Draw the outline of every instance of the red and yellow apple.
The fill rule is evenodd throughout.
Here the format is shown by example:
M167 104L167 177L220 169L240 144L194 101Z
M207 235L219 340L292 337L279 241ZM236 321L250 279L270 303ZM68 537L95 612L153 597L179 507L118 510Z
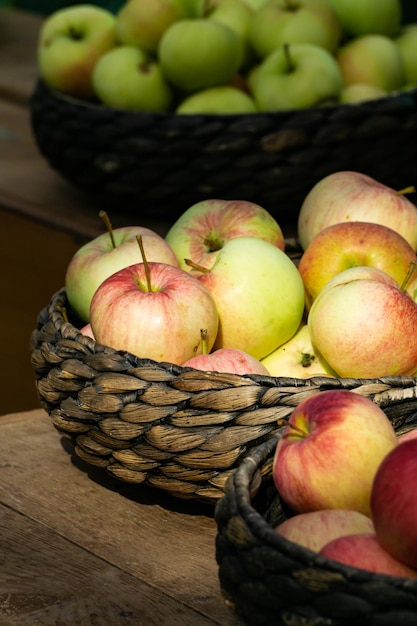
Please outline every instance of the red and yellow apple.
M249 374L258 374L268 376L269 372L260 361L251 355L241 350L230 348L221 348L207 354L200 354L193 357L186 361L182 366L189 367L204 371L213 371L233 373L242 375Z

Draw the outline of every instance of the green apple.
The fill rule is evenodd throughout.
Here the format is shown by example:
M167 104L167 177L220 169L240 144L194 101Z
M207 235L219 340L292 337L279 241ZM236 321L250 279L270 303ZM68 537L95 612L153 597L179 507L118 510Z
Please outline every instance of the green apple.
M352 104L377 99L383 98L388 96L388 92L380 87L363 83L356 83L345 86L342 90L340 96L340 102L344 104Z
M327 0L329 4L333 7L338 16L344 32L350 36L354 36L368 34L383 34L389 36L395 35L399 29L402 17L402 8L400 0Z
M133 45L149 52L155 53L162 35L169 26L179 20L194 17L192 4L190 0L129 0L123 3L116 16L116 30L118 41L125 45ZM195 1L193 6L198 7Z
M401 57L403 62L405 82L414 86L417 82L417 22L403 26L399 35L394 39L400 51Z
M261 362L269 372L271 376L278 377L284 377L307 378L315 376L330 376L334 378L335 374L321 356L315 349L312 343L308 327L306 323L302 322L296 333L286 342L270 354L263 358Z
M116 45L115 16L108 10L92 5L75 5L58 10L47 17L42 24L38 39L37 62L40 76L52 89L81 98L89 98L94 95L91 78L93 69L97 61L103 54Z
M180 20L169 27L161 38L158 49L158 57L162 70L169 81L178 88L186 92L196 91L205 88L228 83L237 71L242 59L241 42L238 35L232 29L214 20L207 18Z
M226 25L236 33L240 39L242 48L242 60L239 67L249 67L254 61L254 53L249 42L249 33L254 13L254 10L242 0L222 0L209 8L205 14L207 18Z
M203 268L192 270L213 296L219 315L219 329L214 348L235 348L245 351L260 360L285 342L298 330L304 311L304 289L301 277L295 265L286 253L271 243L255 237L237 237L228 241L219 251L211 268Z
M274 51L249 73L248 84L258 109L262 111L272 111L290 109L299 109L338 101L343 84L341 72L338 64L332 54L323 48L310 44L293 44Z
M134 46L118 46L109 51L100 58L93 70L93 82L94 92L101 102L108 106L124 109L141 111L164 112L169 110L173 99L171 87L166 80L157 61L146 52Z
M182 114L217 114L252 113L257 111L255 103L252 97L242 90L230 85L221 86L208 88L191 94L182 101L177 108L176 112Z
M340 47L336 57L343 77L344 85L363 83L374 85L388 92L398 90L405 82L404 68L400 50L394 40L384 35L372 34L356 37Z
M342 33L338 17L326 0L269 0L254 13L249 34L249 39L258 57L262 59L278 48L281 48L284 44L307 43L320 46L334 53L341 39Z

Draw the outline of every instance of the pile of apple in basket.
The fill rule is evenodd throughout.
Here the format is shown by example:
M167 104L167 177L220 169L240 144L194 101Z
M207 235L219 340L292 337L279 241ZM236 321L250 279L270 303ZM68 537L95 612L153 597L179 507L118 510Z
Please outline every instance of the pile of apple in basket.
M298 217L299 256L295 261L286 250L289 244L279 224L264 207L244 200L208 199L187 208L164 237L140 225L113 229L105 213L108 231L82 246L68 264L65 285L72 318L78 317L80 332L114 349L127 351L139 357L203 370L249 375L301 378L314 376L368 379L417 375L417 208L407 195L414 189L395 190L359 172L341 171L322 178L306 195ZM307 398L294 409L275 451L274 476L278 492L293 513L278 531L335 559L375 571L417 577L417 495L412 478L417 471L417 440L401 442L385 412L369 398L360 395L358 391L327 390ZM348 543L324 548L323 539L343 540Z
M93 5L71 5L57 11L46 19L40 34L38 56L41 77L52 88L82 99L95 99L107 106L140 111L189 113L248 113L297 109L324 104L353 103L390 96L417 84L417 66L415 59L416 25L403 25L400 0L216 0L127 0L116 13Z

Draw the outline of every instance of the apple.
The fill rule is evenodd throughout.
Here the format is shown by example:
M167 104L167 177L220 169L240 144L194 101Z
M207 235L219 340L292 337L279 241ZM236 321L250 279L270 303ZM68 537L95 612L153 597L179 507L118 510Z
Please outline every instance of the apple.
M398 31L400 27L402 16L402 8L400 0L356 0L328 0L329 4L333 7L340 21L344 32L351 37L354 36L374 33L379 34L383 34L390 37L395 35Z
M208 18L183 19L174 23L166 30L161 39L158 48L158 57L160 65L165 76L174 86L186 92L190 92L214 86L228 83L232 77L237 72L242 60L242 53L241 40L234 30L219 22Z
M255 237L237 237L228 241L218 252L213 265L210 269L192 263L192 271L213 296L219 315L219 330L213 349L232 348L243 350L260 360L290 338L298 328L304 312L304 290L301 277L295 265L286 253L271 243Z
M250 71L247 78L249 88L257 106L260 111L274 111L305 108L338 101L343 84L341 72L338 64L332 54L323 48L310 44L293 44L284 46L271 53Z
M223 85L200 90L191 94L181 101L176 110L176 114L207 114L252 113L257 111L255 103L252 97L243 90L231 85Z
M414 428L410 430L399 434L397 432L398 443L402 443L409 440L417 438L417 428Z
M383 548L377 539L375 533L359 533L337 538L331 541L320 550L319 554L325 557L353 567L362 569L376 573L405 578L417 578L417 571L409 567L395 558Z
M195 11L202 14L202 5L199 11L196 2L192 3L188 0L145 0L129 0L123 2L116 15L116 31L118 42L123 45L134 46L151 53L156 54L160 39L167 28L177 21L193 17Z
M120 45L103 54L94 67L92 77L94 92L100 101L106 105L111 107L131 110L157 112L166 112L170 109L173 99L172 89L163 74L159 63L147 53L134 46Z
M351 104L388 97L388 92L380 87L363 83L356 83L348 85L341 90L340 101L343 104Z
M253 18L254 10L242 0L222 0L209 6L205 13L205 17L225 25L235 32L239 38L241 43L241 60L239 68L245 68L254 62L254 53L249 42L249 32Z
M91 339L95 340L95 338L90 323L88 323L81 327L80 332L83 335L91 338Z
M327 227L319 232L304 251L299 261L298 268L305 287L307 308L309 308L328 281L343 270L356 266L369 266L382 270L401 285L408 273L411 264L417 262L417 254L410 244L398 233L389 227L379 224L368 222L353 221L337 223Z
M202 345L200 334L201 328L207 329L207 350L211 349L217 334L218 324L218 314L212 296L202 283L185 271L168 264L153 262L144 262L128 266L111 275L100 284L92 298L90 312L90 322L96 341L118 350L125 350L139 357L181 365L194 355L201 353Z
M340 509L332 508L296 514L288 518L275 527L276 532L290 541L297 543L313 551L319 552L325 545L334 539L350 534L363 533L370 533L374 532L374 528L373 523L370 517L360 512L349 509Z
M405 81L404 67L400 51L395 41L387 36L378 34L369 34L360 36L348 41L339 48L336 57L343 79L344 85L363 83L371 84L384 90L390 92L400 89Z
M256 237L272 243L281 250L285 250L285 241L283 233L278 223L268 211L258 204L243 200L208 199L197 202L186 209L174 223L166 234L165 239L175 253L181 269L190 269L185 260L189 258L200 265L208 268L212 267L219 253L227 242L237 237Z
M417 569L417 493L415 485L415 478L417 471L417 440L415 437L404 441L388 454L382 461L374 478L371 497L371 512L377 538L383 548L394 557L412 568Z
M187 360L182 366L189 367L204 371L213 371L233 373L241 375L250 374L256 374L269 376L268 370L262 365L260 361L251 355L241 350L230 348L221 348L208 354L199 354Z
M249 40L258 58L263 59L276 50L280 48L285 44L312 44L325 49L332 53L336 51L342 36L342 31L339 20L335 11L326 0L268 0L253 14L249 35Z
M317 352L312 344L308 327L306 323L302 322L299 328L293 336L286 342L270 354L263 358L261 362L267 369L272 377L287 377L306 378L314 376L335 376L335 374L328 365Z
M138 245L137 236L141 235L146 256L148 261L157 261L178 267L178 262L174 253L163 237L152 230L141 226L127 226L114 229L110 232L105 232L80 247L71 259L66 269L65 282L66 295L71 306L82 320L89 322L90 305L93 295L97 288L107 277L126 266L142 261L141 253Z
M417 369L417 337L415 331L417 327L417 305L405 290L401 289L399 285L392 285L380 280L362 278L331 287L326 286L312 304L308 317L308 324L313 345L339 377L366 378L376 378L386 376L412 375Z
M292 412L277 444L273 460L273 479L280 496L294 512L301 513L324 509L352 509L370 516L370 503L372 482L381 461L398 443L395 430L383 410L368 398L352 391L339 389L318 392L301 401Z
M57 10L45 18L42 24L38 38L37 57L37 63L40 75L47 85L53 89L81 98L91 98L94 94L91 77L93 68L100 56L116 45L115 15L108 10L97 6L87 4L70 6Z
M413 187L398 191L360 172L343 170L328 175L315 184L305 197L300 209L297 225L298 237L301 245L304 250L316 235L326 227L336 223L350 221L360 221L380 223L393 229L403 236L416 251L417 247L417 209L415 205L406 195L406 191L414 191Z
M394 40L399 49L403 64L404 70L405 83L415 85L417 82L417 65L416 61L417 53L417 23L411 23L402 26L400 31Z

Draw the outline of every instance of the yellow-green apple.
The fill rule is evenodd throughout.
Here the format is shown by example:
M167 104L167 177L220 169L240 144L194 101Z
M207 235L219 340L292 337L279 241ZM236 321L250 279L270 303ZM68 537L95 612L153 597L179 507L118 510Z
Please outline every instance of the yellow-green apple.
M326 0L268 0L254 13L249 33L249 40L259 59L263 59L276 49L281 48L285 44L313 44L325 49L332 53L336 51L342 36L342 31L339 20L335 11Z
M241 40L234 30L219 22L206 18L195 18L178 21L171 25L164 33L159 43L157 55L164 75L174 86L186 92L191 92L209 87L228 83L240 66L242 59L242 53Z
M65 281L66 295L71 306L81 319L88 323L91 300L96 289L107 277L126 266L142 261L141 253L138 245L137 236L141 235L146 256L148 261L157 261L178 267L178 262L172 249L162 236L150 229L139 226L115 228L111 233L105 232L80 247L69 262L66 270Z
M416 61L417 55L417 23L411 23L402 26L398 35L394 40L400 50L400 54L403 62L404 72L404 80L406 84L414 85L417 84L417 65Z
M344 85L363 83L371 84L390 92L400 89L405 80L404 67L400 51L394 40L387 36L376 34L370 34L357 37L348 41L339 48L336 57L343 79Z
M275 527L275 531L282 536L291 541L299 544L313 551L319 552L327 543L338 537L350 534L374 532L373 522L369 516L357 511L350 509L340 509L332 508L296 514L288 518Z
M251 93L259 110L264 111L272 111L304 108L338 101L343 84L341 72L338 63L332 54L323 48L310 44L297 44L289 45L285 44L268 55L248 73L247 82Z
M82 5L73 5L57 10L45 18L42 24L38 39L37 58L38 67L41 78L53 89L81 98L90 98L94 95L91 78L93 68L101 55L116 46L115 15L107 9L92 5Z
M222 0L211 5L209 3L204 15L208 19L220 22L235 32L239 38L241 47L241 60L239 68L247 68L251 63L255 62L253 50L249 42L249 31L253 19L254 11L251 7L242 0Z
M90 322L96 341L118 350L125 350L141 358L147 358L157 361L171 362L180 365L193 356L202 352L202 345L200 333L202 328L207 329L207 350L211 349L217 334L218 324L218 313L212 296L202 283L185 271L168 264L153 262L146 262L128 266L111 275L100 284L93 296L90 309Z
M415 488L415 478L417 471L417 439L413 438L402 442L383 459L374 478L371 497L371 512L377 538L380 543L390 554L410 567L417 569L417 526L415 522L417 518L417 492Z
M398 232L417 250L417 209L415 205L407 196L406 191L413 191L413 188L398 191L360 172L343 170L328 175L315 184L305 197L300 210L297 225L298 236L301 246L305 249L316 235L326 227L336 223L350 221L361 221L379 223L389 227Z
M202 2L199 10L197 1L193 2L189 0L145 0L128 0L121 5L116 15L116 31L118 42L124 45L135 46L150 53L155 54L160 40L166 29L176 21L193 17L202 12Z
M321 356L315 349L312 343L308 327L306 323L302 322L296 333L286 342L270 354L263 358L261 362L267 369L272 377L285 377L308 378L314 376L335 376L335 374Z
M168 111L173 101L173 93L170 85L163 75L160 65L157 60L144 51L134 46L120 45L103 54L97 62L93 70L92 77L94 91L99 100L106 105L115 108L141 111L162 112Z
M331 508L353 509L369 516L372 482L381 461L398 444L395 431L385 412L370 399L348 390L336 389L318 392L301 401L292 412L277 444L273 460L273 480L281 497L293 511L298 513Z
M374 378L392 375L412 375L417 369L417 338L415 332L417 325L417 305L405 290L401 289L397 283L393 285L379 279L362 278L330 287L326 286L314 301L308 314L308 324L313 345L339 377Z
M325 557L350 566L376 573L405 578L417 578L417 571L409 567L394 557L382 547L377 538L375 533L362 533L348 535L334 539L323 547L318 553Z
M233 373L242 375L249 374L257 374L269 376L268 370L262 365L260 361L251 355L241 350L233 348L221 348L207 354L200 354L190 358L182 366L189 367L204 371L213 371Z
M366 101L384 98L388 96L388 92L380 87L363 83L356 83L345 86L342 90L340 96L340 102L343 104L353 104Z
M181 269L190 269L184 259L190 259L194 262L208 268L212 267L220 251L227 242L237 237L255 237L270 242L281 250L285 250L285 239L281 228L273 216L263 207L255 203L243 200L232 200L210 199L198 202L186 209L174 223L166 234L165 239L176 255Z
M400 27L402 16L402 9L401 0L366 0L327 0L337 14L344 32L351 37L373 33L382 34L389 36L394 36L398 31Z
M233 348L243 350L260 360L290 338L296 331L301 321L304 310L304 290L301 277L294 263L286 253L271 243L254 237L237 237L230 240L219 250L214 263L210 269L193 264L193 272L212 294L219 314L219 329L214 348Z
M305 285L307 309L309 308L328 281L343 270L356 266L368 266L380 269L396 280L400 286L405 279L412 263L416 263L417 257L415 250L399 233L384 225L368 222L353 221L337 223L327 227L318 233L304 251L300 259L298 269Z
M185 97L177 107L176 113L181 114L217 114L240 113L253 113L257 111L255 103L252 97L244 91L232 85L220 85L195 92Z

